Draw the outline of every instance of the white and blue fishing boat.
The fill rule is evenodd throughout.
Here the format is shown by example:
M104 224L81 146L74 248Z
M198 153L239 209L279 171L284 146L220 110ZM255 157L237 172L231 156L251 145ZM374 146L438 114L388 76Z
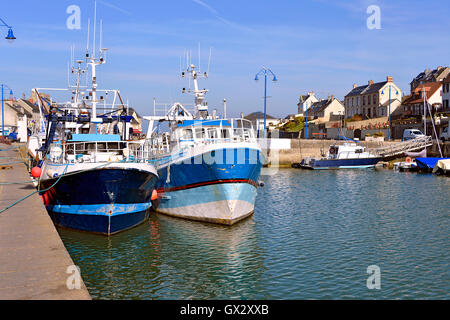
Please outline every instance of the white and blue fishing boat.
M92 87L80 87L80 76L85 70L78 66L77 85L68 89L72 94L72 100L63 104L52 104L47 120L47 129L43 146L38 151L41 169L38 186L46 208L55 225L73 229L109 235L128 229L143 222L149 217L152 194L156 194L154 189L157 181L156 168L142 157L142 143L129 141L129 131L131 116L127 115L127 109L123 104L115 105L116 96L120 99L120 93L116 90L97 90L96 66L106 63L101 54L99 59L86 53L86 63L90 67ZM106 103L105 97L114 93L114 100L111 105ZM40 92L45 89L34 89L40 99ZM63 89L53 89L61 93Z
M364 147L356 143L345 142L345 143L339 145L337 144L331 145L325 157L318 159L313 159L309 158L303 159L301 163L293 166L305 169L316 170L339 169L373 168L383 158L379 156L366 151Z
M193 79L194 89L182 91L192 93L195 97L195 109L194 114L180 103L175 103L164 117L152 116L143 118L150 121L146 145L158 170L159 180L157 184L158 200L154 202L154 208L160 213L188 219L231 225L253 214L259 178L264 159L260 146L257 141L251 122L244 119L219 119L214 113L210 115L204 97L207 90L199 90L197 81L200 76L208 76L197 71L194 65L190 65L186 74ZM155 134L154 122L168 121L169 131L162 134Z

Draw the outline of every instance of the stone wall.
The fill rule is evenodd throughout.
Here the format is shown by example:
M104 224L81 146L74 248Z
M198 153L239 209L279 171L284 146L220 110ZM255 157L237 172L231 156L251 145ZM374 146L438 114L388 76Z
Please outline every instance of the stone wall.
M294 163L298 163L305 158L319 158L326 154L330 146L336 142L336 140L323 140L301 139L291 139L291 148L288 150L271 150L269 153L269 161L276 166L285 167L290 167ZM361 141L362 145L368 148L374 148L386 146L394 142L371 142Z

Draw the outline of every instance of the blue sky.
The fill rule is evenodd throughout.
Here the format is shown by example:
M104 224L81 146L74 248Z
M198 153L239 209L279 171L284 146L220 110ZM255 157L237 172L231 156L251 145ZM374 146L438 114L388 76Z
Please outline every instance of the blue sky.
M332 94L341 99L352 87L352 83L366 84L368 80L383 81L389 74L405 93L409 93L409 83L415 75L427 68L449 65L450 49L450 2L446 0L437 1L321 0L231 0L223 1L201 0L138 1L98 0L98 19L103 19L103 46L109 48L107 65L101 67L99 81L101 88L119 88L123 97L143 115L152 113L153 96L160 102L191 102L191 96L182 95L181 89L188 84L179 76L180 60L186 50L191 50L194 63L198 62L198 43L201 47L201 66L204 71L208 63L209 49L212 48L210 78L199 85L210 90L207 97L211 109L216 108L221 112L223 98L227 99L228 114L233 116L263 110L264 82L254 82L254 75L265 65L277 75L278 83L268 83L268 114L281 117L295 113L299 95L313 89L322 99ZM70 45L74 45L78 57L82 57L85 51L88 18L93 19L93 0L43 0L39 1L18 0L2 3L0 16L13 27L17 40L12 44L0 39L0 82L7 83L19 97L24 91L28 97L32 87L58 87L67 85L67 64L70 59ZM66 29L67 7L74 4L81 8L81 30ZM381 30L369 30L365 22L369 16L366 12L369 5L378 5L381 10ZM0 32L6 35L7 29L3 27Z

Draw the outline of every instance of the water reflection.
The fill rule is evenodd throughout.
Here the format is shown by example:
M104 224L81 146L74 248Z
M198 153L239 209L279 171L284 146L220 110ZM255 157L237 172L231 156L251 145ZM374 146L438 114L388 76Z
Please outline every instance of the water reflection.
M253 217L232 227L221 226L173 218L162 215L152 215L149 221L136 228L109 238L85 233L59 229L62 238L75 263L81 267L82 275L93 299L347 299L449 298L450 286L448 278L450 240L449 235L450 179L444 177L370 170L322 171L280 170L275 176L263 176L265 187L259 189ZM366 289L367 266L377 264L382 271L382 289L374 291Z
M83 278L93 298L100 299L130 299L134 298L147 299L227 299L232 298L249 299L253 297L249 292L252 286L258 284L264 269L261 252L254 229L254 221L250 218L232 227L207 224L158 215L153 215L148 222L136 228L108 238L64 229L58 229L74 261L81 266Z

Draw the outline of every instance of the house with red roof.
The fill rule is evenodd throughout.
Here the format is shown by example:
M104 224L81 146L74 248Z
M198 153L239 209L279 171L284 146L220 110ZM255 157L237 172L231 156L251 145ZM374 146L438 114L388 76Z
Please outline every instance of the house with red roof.
M443 86L442 90L443 94L442 98L443 102L441 103L443 103L441 112L448 113L450 113L450 75L448 75L443 81L442 86Z
M442 82L429 82L427 83L423 83L419 85L412 91L410 96L402 103L402 113L404 117L424 116L424 112L425 98L432 107L432 112L442 108L442 104L443 94L442 90L443 84Z

